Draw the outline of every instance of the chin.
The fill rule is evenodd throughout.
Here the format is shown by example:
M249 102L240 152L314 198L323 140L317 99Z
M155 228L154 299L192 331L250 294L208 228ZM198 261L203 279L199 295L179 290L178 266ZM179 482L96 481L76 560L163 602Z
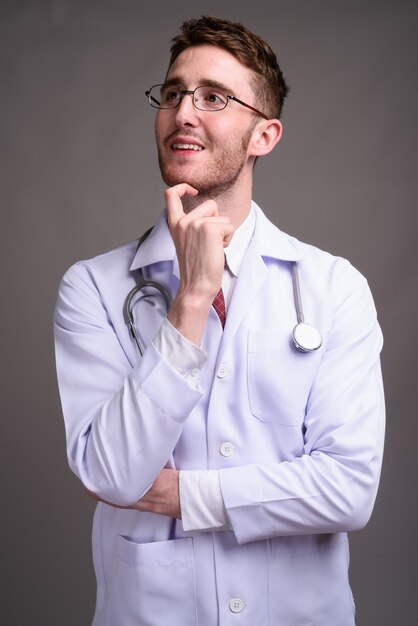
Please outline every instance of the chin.
M164 182L170 187L182 183L187 183L199 190L199 177L190 172L185 169L183 170L180 168L160 167L161 171L161 175Z
M177 156L174 163L170 154L165 154L162 150L158 150L158 159L161 175L164 183L170 187L182 183L188 183L199 191L201 187L205 188L207 181L207 173L205 167L200 164L192 164L185 157L183 161Z

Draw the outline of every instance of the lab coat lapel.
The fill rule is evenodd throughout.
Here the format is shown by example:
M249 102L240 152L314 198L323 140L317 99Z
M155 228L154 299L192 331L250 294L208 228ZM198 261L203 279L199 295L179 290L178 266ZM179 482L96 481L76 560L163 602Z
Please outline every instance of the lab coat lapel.
M141 267L142 268L166 261L172 261L173 265L173 275L179 278L179 269L173 240L169 231L166 219L166 213L164 210L149 235L137 249L132 263L130 269L134 271Z
M243 260L230 303L227 315L222 343L220 351L222 354L236 333L249 308L257 297L258 293L268 274L268 270L261 256L252 242L251 242Z
M219 357L220 361L251 306L259 295L260 290L268 275L269 270L264 258L276 259L280 261L299 261L304 258L297 240L283 233L274 225L270 222L259 207L253 202L256 213L256 222L254 234L244 258L238 275L228 311Z

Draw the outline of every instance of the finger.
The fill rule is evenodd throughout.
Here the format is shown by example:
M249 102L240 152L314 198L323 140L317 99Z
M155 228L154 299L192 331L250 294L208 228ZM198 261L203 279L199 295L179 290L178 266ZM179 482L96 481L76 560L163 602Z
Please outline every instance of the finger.
M203 202L197 206L192 210L188 213L184 215L184 225L186 225L192 221L199 218L209 218L220 217L217 205L214 200L210 199ZM229 218L224 218L228 221L229 221Z
M168 223L170 227L174 225L185 215L181 199L185 195L197 196L198 190L186 183L181 183L165 190L164 194L166 202L167 214Z
M181 220L181 226L186 230L190 226L197 233L202 232L204 236L213 236L227 242L223 245L227 245L232 237L232 236L235 231L235 227L231 223L229 217L216 215L217 216L208 216L198 217L187 224L186 223L187 216Z
M215 225L219 225L222 231L223 226L229 233L229 229L230 225L234 229L230 222L229 218L225 216L213 215L198 215L192 220L190 220L194 226L199 227L205 224L209 225L211 224ZM182 222L182 226L189 226L186 222L187 215Z

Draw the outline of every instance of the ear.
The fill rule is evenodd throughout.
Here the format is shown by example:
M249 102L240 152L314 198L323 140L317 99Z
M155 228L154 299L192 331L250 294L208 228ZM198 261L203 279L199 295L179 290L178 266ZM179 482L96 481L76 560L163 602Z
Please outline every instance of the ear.
M270 153L279 141L282 134L282 123L277 119L273 119L269 120L263 120L258 123L254 130L248 146L248 156L259 157Z

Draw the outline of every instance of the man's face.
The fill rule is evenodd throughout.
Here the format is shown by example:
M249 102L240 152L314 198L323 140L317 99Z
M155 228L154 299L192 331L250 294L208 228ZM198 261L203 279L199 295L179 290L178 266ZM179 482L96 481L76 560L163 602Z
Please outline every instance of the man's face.
M198 189L200 193L212 197L231 188L244 174L252 171L252 164L248 160L248 146L257 118L251 111L236 102L230 101L224 110L213 112L199 110L194 107L191 95L185 95L177 108L159 110L156 117L155 128L160 168L164 182L170 186L180 183L186 182ZM166 80L174 80L183 89L192 90L199 86L214 82L224 86L228 94L234 95L249 104L255 106L255 99L251 84L251 71L244 66L227 51L215 46L207 45L200 45L186 49L180 54L170 68Z

